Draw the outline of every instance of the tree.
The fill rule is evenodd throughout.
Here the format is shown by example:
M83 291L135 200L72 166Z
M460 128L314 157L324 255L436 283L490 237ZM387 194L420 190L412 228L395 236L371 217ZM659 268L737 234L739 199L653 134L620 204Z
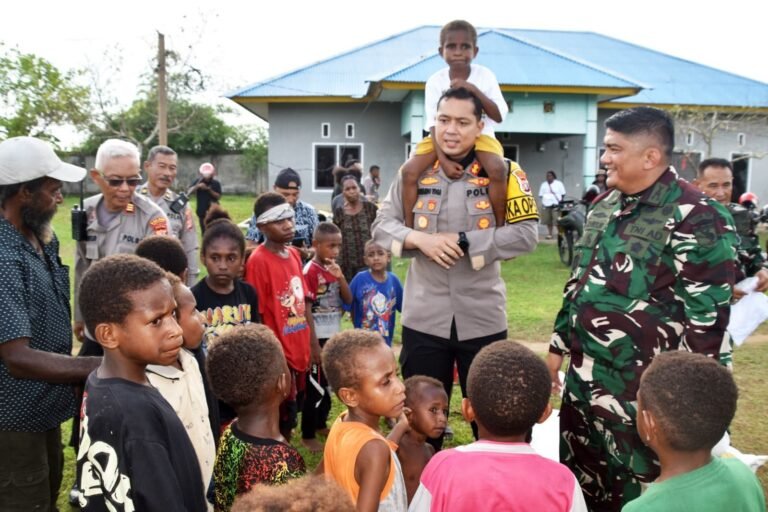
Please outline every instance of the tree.
M77 128L85 128L89 120L89 91L87 87L75 84L82 73L78 71L61 71L48 61L31 53L23 53L14 48L3 51L0 55L0 96L2 103L0 114L0 138L26 135L45 138L57 143L56 137L51 132L52 128L68 125Z
M669 111L675 123L676 131L681 134L684 141L689 132L702 141L705 148L703 158L713 157L713 146L716 139L726 133L751 132L755 134L768 135L768 114L760 109L747 107L730 109L719 109L715 106L711 109L692 109L681 106L676 106ZM750 158L762 158L768 155L766 152L751 152Z

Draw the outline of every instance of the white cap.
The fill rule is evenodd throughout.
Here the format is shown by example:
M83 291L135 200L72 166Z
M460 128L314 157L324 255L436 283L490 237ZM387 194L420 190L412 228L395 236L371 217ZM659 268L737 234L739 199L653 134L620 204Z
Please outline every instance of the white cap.
M22 136L10 138L0 143L0 186L27 182L43 177L48 177L68 182L79 182L85 177L86 169L61 161L49 143L33 137Z

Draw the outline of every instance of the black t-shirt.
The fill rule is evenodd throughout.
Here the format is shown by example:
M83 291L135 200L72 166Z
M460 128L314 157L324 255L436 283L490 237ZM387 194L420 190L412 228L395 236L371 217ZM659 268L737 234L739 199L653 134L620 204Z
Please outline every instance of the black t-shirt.
M214 199L209 190L196 189L195 191L197 200L196 210L199 217L203 215L209 210L211 203L218 203L218 199ZM207 183L211 190L219 194L222 192L221 185L219 181L213 178L206 180L201 178L196 180L193 184L194 185L201 182L201 181Z
M251 285L240 280L235 280L233 291L228 294L219 294L211 290L204 278L194 285L191 289L197 303L197 308L206 318L207 325L205 336L205 342L208 347L215 343L216 337L236 325L261 322L256 291ZM219 420L223 423L231 421L236 415L233 409L223 402L219 401Z
M199 463L186 430L172 408L156 389L118 378L99 379L94 370L87 380L82 410L82 425L84 429L78 453L77 470L80 477L80 504L83 511L124 510L158 511L207 511Z

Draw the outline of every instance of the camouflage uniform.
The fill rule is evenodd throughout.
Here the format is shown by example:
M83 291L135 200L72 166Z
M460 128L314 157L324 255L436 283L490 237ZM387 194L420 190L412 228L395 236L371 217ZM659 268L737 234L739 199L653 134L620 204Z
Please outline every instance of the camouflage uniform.
M565 286L563 304L557 316L549 352L571 355L560 416L560 459L573 470L580 483L590 510L617 510L640 493L640 482L652 482L659 473L658 461L652 451L643 444L635 431L636 397L641 374L657 352L683 349L718 357L723 364L730 364L731 344L726 330L734 273L734 229L724 207L707 198L670 168L649 188L637 196L626 197L615 189L598 198L587 220L583 237L577 242L572 274Z
M198 256L199 243L191 209L189 203L185 204L181 212L177 213L171 210L170 205L175 202L180 195L168 189L163 196L159 198L153 197L150 193L148 183L137 188L136 192L151 200L161 208L169 220L169 233L179 240L183 247L187 257L188 267L188 274L187 285L192 287L197 281L197 277L199 273Z
M759 244L759 239L754 230L756 224L751 211L737 203L728 203L728 209L733 218L735 227L739 240L735 247L737 262L736 283L747 277L754 276L757 272L765 267L765 259Z

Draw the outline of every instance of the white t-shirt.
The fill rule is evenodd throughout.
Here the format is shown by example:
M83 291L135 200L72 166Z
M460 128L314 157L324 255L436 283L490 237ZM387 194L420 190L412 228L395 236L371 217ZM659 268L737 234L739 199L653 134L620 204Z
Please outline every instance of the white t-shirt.
M508 112L508 106L502 94L495 74L489 69L481 65L471 64L470 76L467 81L471 83L496 104L503 120ZM432 75L427 81L425 87L425 130L429 131L434 125L437 111L437 103L444 91L450 88L449 68L445 67ZM496 122L484 115L485 126L482 133L494 137Z
M564 198L566 192L563 183L556 179L551 183L547 182L546 180L540 185L539 196L541 200L542 206L546 207L553 206L557 206L560 201Z

